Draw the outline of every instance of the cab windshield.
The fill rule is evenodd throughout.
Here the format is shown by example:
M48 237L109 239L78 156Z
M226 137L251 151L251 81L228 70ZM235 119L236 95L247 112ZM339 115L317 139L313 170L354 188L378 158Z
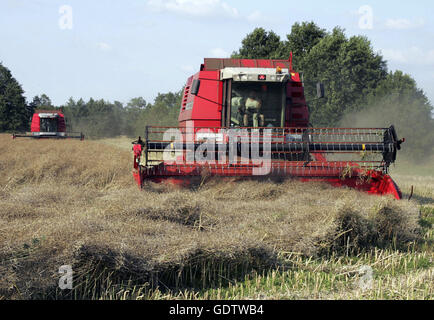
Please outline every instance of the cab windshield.
M43 132L57 132L57 118L41 118L40 121L40 131Z
M267 83L245 82L233 82L231 96L231 127L279 127L283 126L284 116L284 103L285 97L284 86L280 83Z

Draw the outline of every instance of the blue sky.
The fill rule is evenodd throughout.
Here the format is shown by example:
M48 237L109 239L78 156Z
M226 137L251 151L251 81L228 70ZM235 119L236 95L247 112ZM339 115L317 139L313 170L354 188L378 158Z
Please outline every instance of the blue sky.
M0 60L22 85L28 100L38 94L46 93L56 106L65 103L70 97L87 99L91 97L125 102L134 97L141 96L151 102L158 92L178 91L189 76L196 72L205 57L226 57L239 48L243 38L256 27L272 30L285 39L294 22L314 21L321 27L330 30L337 25L344 28L348 36L365 35L371 40L374 50L383 54L391 71L399 69L411 75L434 103L434 3L428 0L402 1L311 1L171 0L101 0L95 1L73 0L0 0Z

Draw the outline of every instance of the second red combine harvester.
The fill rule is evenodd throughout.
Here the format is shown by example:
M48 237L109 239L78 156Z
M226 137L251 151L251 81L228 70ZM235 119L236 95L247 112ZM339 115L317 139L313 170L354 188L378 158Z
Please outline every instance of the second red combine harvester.
M396 159L396 155L403 140L398 140L394 127L384 128L312 128L309 123L309 110L305 97L303 84L299 74L293 70L291 61L283 60L206 58L199 71L187 80L180 110L178 127L146 127L145 136L133 142L134 160L133 175L140 187L147 180L158 182L168 181L182 185L211 176L238 177L267 176L274 177L296 177L304 181L326 181L335 186L347 186L378 195L391 194L399 200L402 196L401 191L388 174L388 168ZM322 84L317 84L318 97L324 96Z
M82 133L66 132L66 123L64 115L62 112L55 110L50 110L46 111L38 111L34 112L31 122L31 133L24 133L20 134L16 133L13 134L13 139L23 137L41 139L39 138L64 139L68 138L84 140L84 136Z

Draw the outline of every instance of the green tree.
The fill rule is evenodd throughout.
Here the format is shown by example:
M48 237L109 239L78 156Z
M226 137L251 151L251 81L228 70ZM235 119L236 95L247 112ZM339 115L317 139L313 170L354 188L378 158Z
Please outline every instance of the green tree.
M277 58L281 54L282 48L282 43L279 36L272 31L266 31L262 28L256 28L253 32L247 35L242 41L242 46L237 52L233 52L232 58L259 59L264 59Z
M183 88L179 91L174 93L170 92L163 94L159 93L152 104L148 104L145 110L141 112L139 117L136 120L134 126L134 131L136 136L143 136L146 126L178 126L178 118L183 92Z
M54 107L52 104L51 99L45 94L40 95L42 96L35 96L32 101L31 103L35 108L36 109L41 109L39 110L46 109L53 109Z
M375 88L387 75L386 63L380 55L374 52L370 42L366 37L355 36L348 39L341 28L335 28L332 33L325 36L309 51L304 59L303 73L305 81L305 93L311 109L311 121L314 126L335 126L341 119L344 113L360 109L366 99L367 94ZM316 82L324 82L326 90L326 98L321 100L315 100L315 88Z
M35 110L46 110L57 109L52 105L51 100L46 94L42 94L41 96L34 96L34 97L31 102L27 105L27 114L28 118L31 118Z
M133 98L128 102L126 107L129 108L135 108L144 109L147 107L147 103L145 99L142 97L135 97L137 98Z
M283 60L289 57L291 51L293 54L293 65L296 70L303 70L305 65L304 60L314 46L317 45L320 40L324 38L327 34L326 30L319 27L313 22L302 22L301 24L297 22L293 25L291 29L291 33L287 35L287 41L281 46L282 48L280 55Z
M123 134L132 137L137 136L135 135L141 135L139 127L138 119L140 119L142 113L145 112L146 108L150 107L150 106L143 97L137 97L131 99L127 104L124 110ZM136 129L137 126L137 130Z
M28 117L29 113L21 85L17 81L12 75L10 71L0 63L0 131L4 131L25 130L29 128L29 121Z

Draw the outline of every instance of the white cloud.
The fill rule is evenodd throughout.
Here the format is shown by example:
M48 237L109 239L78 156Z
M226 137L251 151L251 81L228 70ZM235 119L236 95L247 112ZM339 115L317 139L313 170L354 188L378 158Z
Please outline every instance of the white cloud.
M404 50L398 49L386 49L380 50L385 59L389 61L408 64L413 65L434 65L434 50L424 50L418 47L413 46L413 47Z
M227 58L231 55L228 52L221 48L214 48L210 50L210 57L215 58Z
M98 42L97 45L98 48L103 51L107 51L111 50L111 46L108 44L104 42Z
M404 30L413 29L421 27L425 25L425 21L421 18L414 21L411 21L407 19L401 19L387 19L385 23L385 26L390 29L399 30Z
M177 14L184 15L199 17L222 16L235 18L239 16L238 10L235 8L220 0L148 0L148 6L157 11L162 12L169 12Z

